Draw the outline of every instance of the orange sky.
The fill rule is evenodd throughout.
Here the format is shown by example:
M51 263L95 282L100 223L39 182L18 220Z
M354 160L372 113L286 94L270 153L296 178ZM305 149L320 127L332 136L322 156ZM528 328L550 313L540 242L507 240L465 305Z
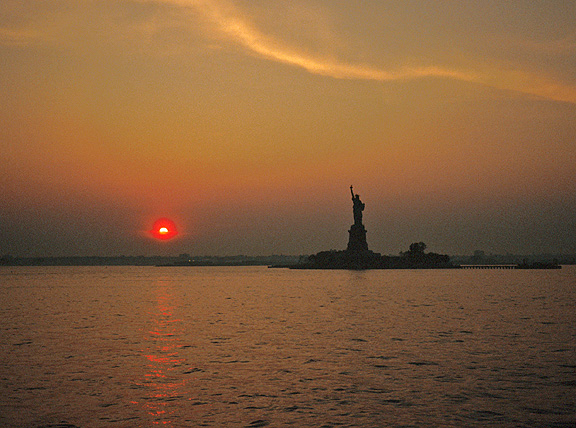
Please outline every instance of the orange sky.
M0 3L0 144L4 157L0 171L0 253L17 255L212 254L298 254L345 248L352 217L348 186L352 183L366 204L365 221L371 250L394 255L416 241L425 241L431 251L468 254L477 249L499 253L576 252L576 56L575 3L567 1L482 2L426 1L381 2L296 0L292 2L196 0L58 0L10 0ZM159 216L173 219L182 231L177 239L159 244L145 235Z

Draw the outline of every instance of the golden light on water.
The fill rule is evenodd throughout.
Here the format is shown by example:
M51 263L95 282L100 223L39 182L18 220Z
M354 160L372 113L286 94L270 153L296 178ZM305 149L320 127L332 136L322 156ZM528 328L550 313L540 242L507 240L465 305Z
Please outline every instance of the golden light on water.
M175 312L179 307L171 290L170 282L158 281L153 285L154 305L150 314L150 330L143 331L146 347L143 351L143 368L145 368L142 385L146 391L146 400L139 404L147 414L147 419L153 425L159 425L165 427L174 427L174 416L180 416L176 412L176 407L172 404L174 400L182 398L185 394L186 378L182 376L185 359L180 355L182 328L182 320L176 317Z

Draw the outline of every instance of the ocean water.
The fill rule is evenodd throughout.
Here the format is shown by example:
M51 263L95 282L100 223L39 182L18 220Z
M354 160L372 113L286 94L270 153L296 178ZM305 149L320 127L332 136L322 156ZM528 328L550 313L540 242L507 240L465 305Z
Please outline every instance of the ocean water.
M0 427L25 427L277 427L576 427L576 267L566 266L560 270L392 270L370 271L297 271L257 267L0 267Z

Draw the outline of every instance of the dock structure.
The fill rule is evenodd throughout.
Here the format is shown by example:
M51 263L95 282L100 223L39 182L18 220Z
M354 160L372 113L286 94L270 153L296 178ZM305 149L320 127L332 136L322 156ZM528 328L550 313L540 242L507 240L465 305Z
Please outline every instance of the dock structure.
M517 269L519 265L515 264L501 264L497 265L460 265L461 270L462 269Z

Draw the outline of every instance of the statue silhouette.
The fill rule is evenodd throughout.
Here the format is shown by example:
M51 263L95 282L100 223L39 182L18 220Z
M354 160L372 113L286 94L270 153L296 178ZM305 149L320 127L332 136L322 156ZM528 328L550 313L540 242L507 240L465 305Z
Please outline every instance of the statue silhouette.
M457 266L451 264L449 256L433 253L424 253L426 245L421 242L410 244L410 250L398 256L383 256L370 250L366 239L367 231L362 223L365 206L358 194L354 194L353 186L350 186L353 205L354 222L348 231L349 235L348 244L346 250L339 251L333 250L320 252L310 256L303 262L293 267L301 269L352 269L356 270L373 269L408 269L452 268Z
M365 208L365 204L361 202L360 198L358 194L355 195L353 191L353 186L350 186L350 188L352 196L353 206L354 224L357 225L362 225L362 216L363 216L362 212Z
M369 252L366 237L366 230L362 222L363 212L365 205L360 199L359 195L353 193L353 186L350 186L351 196L352 194L353 208L354 222L349 231L349 238L347 251L356 254L365 254Z

